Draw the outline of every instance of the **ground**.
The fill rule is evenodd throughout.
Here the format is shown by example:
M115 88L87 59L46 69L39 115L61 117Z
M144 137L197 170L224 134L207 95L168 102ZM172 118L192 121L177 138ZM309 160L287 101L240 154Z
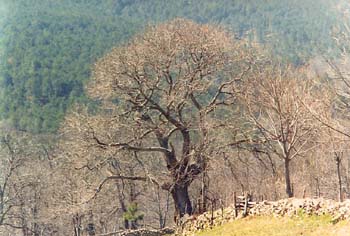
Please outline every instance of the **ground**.
M332 224L332 220L331 216L306 216L300 215L292 218L285 217L281 218L267 217L250 217L232 222L219 227L217 227L207 231L194 234L197 236L296 236L300 235L307 236L346 236L350 235L350 221L341 221L336 224Z

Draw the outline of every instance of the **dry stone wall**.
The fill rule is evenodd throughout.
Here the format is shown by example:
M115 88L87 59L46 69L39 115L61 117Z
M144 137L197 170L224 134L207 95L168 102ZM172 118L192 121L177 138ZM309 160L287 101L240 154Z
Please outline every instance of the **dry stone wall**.
M133 230L121 231L119 232L111 233L100 235L98 236L159 236L172 235L174 232L174 230L169 228L164 228L166 229L158 230L143 229Z
M248 216L260 216L265 215L277 217L285 217L283 216L291 217L299 214L314 215L323 215L327 214L332 216L334 224L341 220L350 219L350 199L343 202L337 202L332 200L322 199L301 199L291 198L277 201L265 201L258 203L248 211ZM201 215L188 217L184 217L183 221L176 234L188 236L196 235L196 232L199 232L243 217L241 212L235 218L235 210L233 206L227 208L213 212L207 212Z

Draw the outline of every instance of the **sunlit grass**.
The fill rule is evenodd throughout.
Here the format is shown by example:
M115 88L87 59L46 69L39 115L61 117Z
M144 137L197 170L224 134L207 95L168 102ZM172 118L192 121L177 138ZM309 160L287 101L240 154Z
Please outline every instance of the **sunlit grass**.
M207 231L195 234L198 236L295 236L299 235L308 236L346 236L350 235L350 222L346 221L342 221L335 225L331 223L331 216L313 216L309 217L300 215L298 217L290 218L286 217L282 218L266 217L258 217L241 219Z

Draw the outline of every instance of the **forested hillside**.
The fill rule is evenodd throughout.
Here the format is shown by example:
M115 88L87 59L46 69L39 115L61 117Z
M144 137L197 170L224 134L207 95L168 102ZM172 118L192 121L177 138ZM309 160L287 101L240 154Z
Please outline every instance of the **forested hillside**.
M68 107L77 102L89 103L83 92L84 84L90 77L92 65L96 60L116 45L124 42L147 24L160 22L177 17L189 18L201 23L209 22L224 25L239 36L263 43L281 58L286 58L296 64L302 64L310 58L321 53L335 53L331 34L342 21L342 15L334 2L327 0L268 0L263 1L229 0L213 1L209 0L193 1L188 0L170 1L155 0L151 1L133 0L64 0L60 1L48 0L2 0L3 15L4 21L1 26L1 82L0 109L1 117L14 127L34 132L55 132Z

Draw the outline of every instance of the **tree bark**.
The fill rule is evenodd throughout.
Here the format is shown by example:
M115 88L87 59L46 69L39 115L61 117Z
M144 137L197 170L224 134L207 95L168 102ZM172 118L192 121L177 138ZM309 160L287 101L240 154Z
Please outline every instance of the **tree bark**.
M173 188L171 189L171 193L174 201L175 207L175 222L176 222L182 217L186 214L191 215L193 210L188 191L188 186L187 184L181 185L179 184L175 184Z
M206 179L206 171L204 171L202 172L201 185L201 204L199 213L201 214L205 212L207 209L207 197L208 185L208 181Z
M121 187L119 182L117 180L116 183L118 195L118 199L121 207L121 209L124 215L127 211L127 209L124 197L122 191L122 187ZM130 228L129 223L130 222L126 219L123 220L124 227L125 229L129 229ZM121 183L124 185L124 182Z
M289 198L293 197L294 194L293 193L291 185L290 174L290 168L289 163L290 165L290 160L286 158L285 160L284 158L285 170L285 179L286 189L286 193Z
M342 186L341 169L341 158L340 154L335 153L335 158L337 169L338 184L339 192L338 200L341 202L343 201L343 195Z
M81 236L81 221L82 215L81 217L78 213L74 215L73 218L74 235L75 236Z

